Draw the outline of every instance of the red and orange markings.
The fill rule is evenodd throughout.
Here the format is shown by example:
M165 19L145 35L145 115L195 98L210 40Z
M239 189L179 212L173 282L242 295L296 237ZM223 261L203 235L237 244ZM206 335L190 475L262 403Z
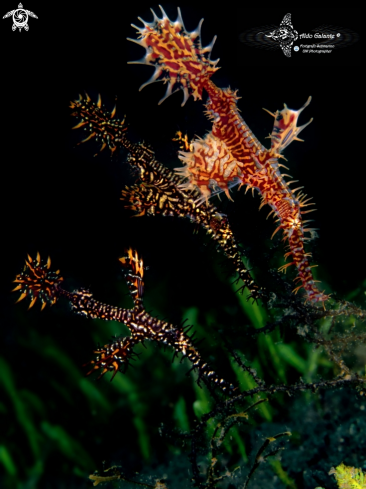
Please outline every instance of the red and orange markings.
M204 86L213 73L218 70L216 66L217 61L210 60L210 53L216 38L207 47L201 48L200 31L203 19L195 30L191 32L186 32L179 8L177 20L173 22L169 19L161 6L162 18L158 18L153 11L154 21L150 23L138 18L145 25L141 27L131 24L138 31L139 39L127 39L145 48L147 52L142 60L128 63L132 64L145 64L155 67L155 71L150 79L140 87L140 90L149 84L158 81L168 82L166 95L159 101L159 105L177 89L182 89L184 93L183 106L191 94L195 99L201 99Z
M206 201L218 188L224 191L230 200L229 188L239 180L241 186L259 190L262 196L262 206L268 204L279 221L279 225L272 235L282 228L284 235L284 240L288 240L290 251L285 255L293 257L291 264L296 265L301 283L294 291L302 287L306 290L308 300L316 302L325 301L330 297L317 290L303 246L304 233L311 230L303 227L302 214L309 211L301 212L300 208L306 204L298 199L303 198L303 193L294 194L303 187L290 189L289 185L295 181L286 182L280 172L278 159L283 157L280 153L293 141L303 141L297 137L312 120L301 126L297 127L298 116L310 104L311 96L299 110L289 109L284 103L284 110L273 113L267 110L275 119L271 136L271 148L267 149L258 141L240 115L237 106L238 97L237 92L230 89L220 89L209 79L218 68L209 56L215 40L205 48L201 48L200 33L202 20L196 30L190 33L185 30L179 8L177 20L173 23L161 8L163 16L160 20L153 11L153 21L149 23L139 19L145 25L141 28L134 26L139 32L139 40L129 39L146 49L145 57L135 63L155 66L155 73L140 89L151 83L161 80L168 83L167 91L160 103L175 91L182 88L184 95L183 105L191 94L195 100L201 98L203 88L207 91L209 97L206 106L206 114L213 124L212 131L203 139L196 139L190 143L185 141L185 152L180 152L179 157L185 165L175 171L187 180L180 188L198 188L203 196L199 203ZM280 268L285 271L290 264ZM179 138L184 141L180 134Z

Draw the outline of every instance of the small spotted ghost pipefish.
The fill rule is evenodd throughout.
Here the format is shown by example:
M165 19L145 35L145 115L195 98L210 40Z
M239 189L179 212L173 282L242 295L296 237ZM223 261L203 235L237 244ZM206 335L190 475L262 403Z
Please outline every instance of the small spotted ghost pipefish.
M41 261L39 252L35 259L28 255L23 271L17 275L14 282L18 285L12 290L21 294L17 302L27 298L31 299L29 308L33 307L38 300L42 303L41 311L48 305L53 305L62 297L67 299L70 303L72 311L87 318L114 321L125 324L129 328L130 336L114 337L111 342L95 349L96 359L89 362L93 367L86 375L98 370L100 379L108 371L112 372L111 381L119 371L125 372L131 361L138 356L133 350L136 345L148 341L155 341L173 348L174 352L174 357L181 353L182 358L188 358L192 364L191 370L197 371L198 375L197 382L204 381L208 388L218 387L225 394L231 395L236 391L234 386L218 376L204 360L197 349L193 333L190 337L188 333L192 326L188 327L183 324L177 325L158 319L147 312L143 303L144 285L144 269L143 261L136 251L129 248L119 260L122 267L133 303L133 307L128 309L114 306L95 300L92 293L84 288L70 292L62 287L63 278L58 270L52 272L50 258L45 262Z

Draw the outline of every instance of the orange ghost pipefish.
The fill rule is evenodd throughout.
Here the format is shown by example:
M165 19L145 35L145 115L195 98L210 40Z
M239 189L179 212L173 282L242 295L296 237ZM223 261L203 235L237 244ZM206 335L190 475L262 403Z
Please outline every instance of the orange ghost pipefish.
M304 250L305 233L310 233L314 230L303 226L309 221L304 221L302 215L313 211L304 209L313 204L309 203L310 199L301 191L302 187L290 189L289 185L294 182L286 182L280 171L280 166L287 168L279 162L283 151L293 140L302 141L297 136L312 120L298 128L297 123L299 115L310 103L311 96L300 110L291 110L285 104L283 110L272 113L268 111L275 119L271 138L271 149L265 148L254 135L239 113L237 91L217 87L210 78L218 69L217 64L219 60L211 61L210 56L216 36L208 46L202 48L201 35L202 18L195 31L189 32L185 28L179 7L176 21L171 21L160 6L162 14L161 19L153 12L153 22L147 22L140 18L143 28L132 25L138 32L138 39L127 39L146 49L146 55L140 60L129 62L129 64L143 64L154 67L155 71L149 80L141 86L140 90L151 83L162 81L167 84L167 90L159 105L175 91L182 90L184 95L182 107L191 95L195 100L202 99L203 88L208 94L208 100L206 104L206 114L212 122L212 129L203 139L197 138L191 142L190 151L179 151L179 157L185 166L176 169L176 173L187 178L181 186L186 189L194 187L198 188L202 194L201 203L207 200L217 188L225 192L230 200L229 188L236 184L253 190L257 188L262 198L261 207L267 204L272 208L270 214L277 216L278 226L272 236L281 229L289 250L284 256L292 260L281 268L283 272L291 265L296 265L298 273L296 279L299 283L294 292L304 287L306 294L306 299L313 302L325 302L330 297L316 287L308 257L312 256Z

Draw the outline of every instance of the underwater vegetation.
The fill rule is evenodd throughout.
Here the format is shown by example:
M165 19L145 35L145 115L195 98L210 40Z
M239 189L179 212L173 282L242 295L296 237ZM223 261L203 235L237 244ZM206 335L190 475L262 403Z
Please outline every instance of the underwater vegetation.
M194 31L187 30L179 9L175 22L163 10L150 21L143 20L133 41L146 50L139 63L155 67L150 82L161 81L167 86L163 101L176 91L183 91L183 106L193 98L202 111L201 98L207 95L205 111L209 121L209 132L193 135L190 127L171 128L165 154L153 139L142 140L137 120L124 107L123 97L119 97L115 109L108 99L89 91L70 101L73 130L72 161L84 170L85 192L67 178L61 195L70 228L69 249L79 249L72 260L63 259L62 239L54 249L47 246L48 233L37 244L34 239L23 269L13 270L17 314L23 355L1 356L1 415L13 423L4 423L5 438L0 442L0 462L5 472L0 481L6 487L144 487L167 489L183 487L214 488L270 488L363 487L366 466L365 417L366 369L364 282L342 297L332 291L323 275L316 249L316 230L307 226L305 215L310 211L311 199L301 188L292 189L281 168L292 166L292 160L307 142L300 143L286 162L287 147L309 123L297 126L301 111L310 104L310 96L300 110L285 108L270 113L274 119L267 149L243 120L239 107L245 112L245 93L241 105L238 92L211 81L219 67L210 57L214 42L204 47L201 41L201 21ZM67 198L73 191L82 193L79 206L67 207ZM99 213L105 199L111 204L113 217ZM257 211L258 204L276 218L276 225ZM92 185L87 182L89 172L97 176ZM254 194L261 200L247 205ZM245 220L255 223L255 233Z
M366 488L366 480L365 475L361 469L350 467L345 466L344 464L340 464L340 465L334 469L333 467L329 474L334 474L340 489L354 488L361 489Z

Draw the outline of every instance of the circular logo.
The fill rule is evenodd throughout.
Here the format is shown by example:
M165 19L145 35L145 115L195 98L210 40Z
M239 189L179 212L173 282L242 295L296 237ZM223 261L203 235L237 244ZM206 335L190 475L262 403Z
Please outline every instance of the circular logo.
M23 26L24 28L28 21L28 14L26 10L22 9L16 9L13 14L13 21L15 26L21 29Z
M299 46L294 46L294 50L295 52L299 51Z

